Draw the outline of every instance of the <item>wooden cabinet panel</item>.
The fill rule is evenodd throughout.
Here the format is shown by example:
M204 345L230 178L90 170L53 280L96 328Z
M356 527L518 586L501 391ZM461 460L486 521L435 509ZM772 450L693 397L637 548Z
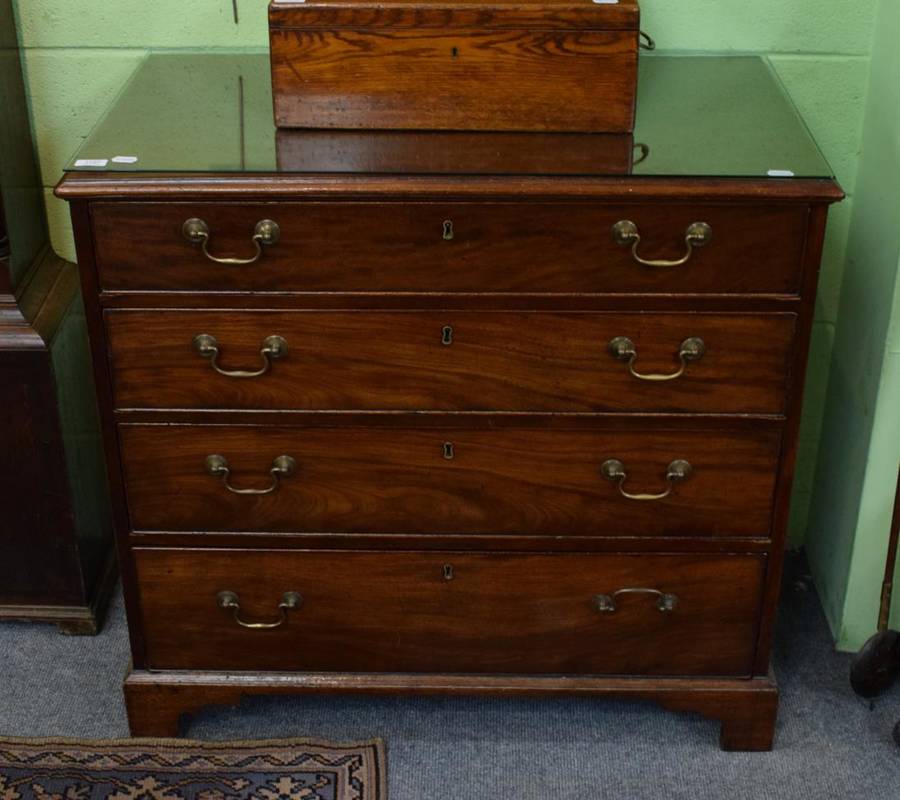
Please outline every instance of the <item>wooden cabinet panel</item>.
M673 203L599 204L587 203L253 203L98 203L93 205L94 232L101 285L106 290L251 291L288 292L397 292L603 294L797 294L808 209L804 206ZM217 258L253 258L256 248L252 241L257 223L270 218L280 226L280 241L265 247L257 263L241 266L215 264L182 234L185 221L200 217L209 227L208 251ZM624 220L634 222L641 239L637 252L642 259L677 260L687 254L686 232L694 222L709 224L712 238L704 247L694 247L690 259L681 267L655 267L638 264L629 247L613 240L613 226Z
M366 30L272 30L271 45L276 125L288 128L396 129L522 131L630 132L634 126L638 52L637 31L495 30L422 28Z
M106 318L118 408L285 410L607 411L781 414L783 410L796 315L620 313L405 312L177 311L108 311ZM642 380L630 373L629 358L616 359L608 349L615 337L629 337L637 355L632 366L640 375L671 375L679 372L684 343L699 338L705 350L697 360L687 360L683 376L670 381ZM192 343L204 333L216 340L215 363ZM281 336L286 346L278 358L260 354L270 336ZM219 374L216 370L268 372L252 379Z
M120 425L124 473L132 526L138 530L287 531L377 533L472 533L589 536L769 536L781 431L774 427L738 430L672 428L641 430L609 430L505 428L492 430L415 428L398 423L397 427L371 428L348 426L336 428L242 426ZM233 489L275 489L266 495L235 494L206 465L210 455L224 457L230 470L227 478ZM622 486L600 474L603 464L613 458L621 461L628 477ZM276 480L270 471L282 454L295 459L294 473ZM694 470L685 480L666 481L673 461L686 460ZM655 501L627 499L620 493L661 493L671 486L670 496Z
M233 551L139 549L135 551L140 609L147 639L149 666L159 669L343 670L356 672L533 673L663 675L749 675L766 561L763 555L513 555L509 554ZM279 622L282 613L278 607L286 591L299 593L280 627L253 630L240 626L233 615L250 624ZM615 593L628 588L654 589L670 596L671 610L660 610L661 598L652 593L620 594L613 598L615 610L598 610ZM240 610L219 608L217 595L224 590L235 594Z

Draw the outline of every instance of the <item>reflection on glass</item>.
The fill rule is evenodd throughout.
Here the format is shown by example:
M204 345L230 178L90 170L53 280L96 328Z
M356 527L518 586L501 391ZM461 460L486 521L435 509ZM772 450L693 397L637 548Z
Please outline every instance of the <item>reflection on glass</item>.
M575 175L588 174L622 175L630 173L634 148L632 135L622 134L521 133L385 131L279 130L276 134L277 170L287 172L427 173L434 174L544 174Z
M146 59L78 153L77 160L110 160L103 169L126 172L286 172L516 174L619 176L765 177L771 174L826 178L833 175L773 72L764 59L752 56L643 56L641 63L635 135L561 133L557 134L318 130L276 131L273 120L269 59L266 53L236 54L153 54ZM134 163L111 162L116 157L137 158Z

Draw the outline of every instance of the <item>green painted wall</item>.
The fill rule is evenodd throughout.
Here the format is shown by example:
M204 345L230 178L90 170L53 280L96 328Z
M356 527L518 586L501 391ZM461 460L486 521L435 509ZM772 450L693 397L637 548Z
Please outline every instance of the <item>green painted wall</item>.
M9 280L13 291L19 288L20 283L42 248L46 245L48 233L43 214L43 193L31 139L25 87L23 81L17 33L12 16L12 0L0 0L0 224L9 238L7 255L0 260L0 286Z
M849 234L847 265L840 301L821 447L824 456L819 465L807 546L826 610L840 648L857 649L874 630L900 455L900 288L897 278L900 267L900 48L900 4L895 0L881 0L871 61L871 78L853 214ZM900 597L895 597L893 620L900 620Z
M643 0L643 27L653 35L662 51L741 51L767 54L791 93L850 197L832 211L817 308L791 525L794 544L801 542L806 527L843 273L844 257L853 204L876 0ZM60 171L148 48L266 48L266 0L238 0L240 24L234 25L230 0L17 0L22 43L26 49L26 67L54 246L65 257L73 256L67 209L49 193Z

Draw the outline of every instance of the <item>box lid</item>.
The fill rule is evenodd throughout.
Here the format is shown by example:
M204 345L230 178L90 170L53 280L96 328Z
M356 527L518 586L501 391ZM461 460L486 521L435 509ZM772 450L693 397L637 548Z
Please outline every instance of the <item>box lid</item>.
M359 28L438 28L451 27L485 29L544 29L639 30L639 0L271 0L269 9L270 27L274 29Z

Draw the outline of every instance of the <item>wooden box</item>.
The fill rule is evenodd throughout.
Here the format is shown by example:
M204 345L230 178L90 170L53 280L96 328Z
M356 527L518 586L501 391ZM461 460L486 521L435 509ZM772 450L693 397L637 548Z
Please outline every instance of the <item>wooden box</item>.
M290 128L577 132L630 134L634 125L639 32L638 0L620 0L612 3L589 0L337 0L272 0L269 11L276 126Z

